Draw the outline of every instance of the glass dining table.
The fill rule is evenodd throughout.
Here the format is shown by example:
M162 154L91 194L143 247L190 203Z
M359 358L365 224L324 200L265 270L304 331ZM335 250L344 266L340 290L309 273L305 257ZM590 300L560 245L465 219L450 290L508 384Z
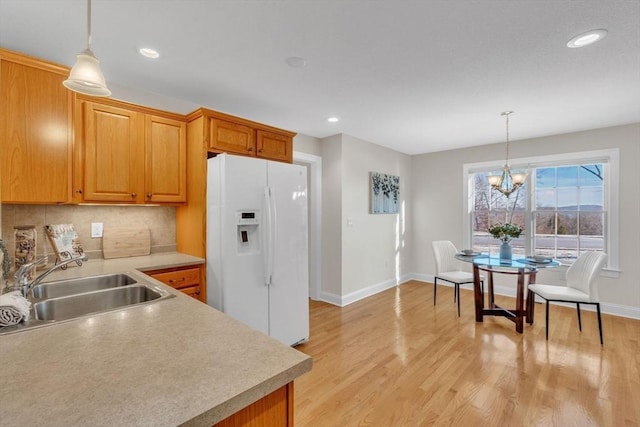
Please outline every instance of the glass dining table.
M534 296L529 294L525 300L525 279L528 275L528 284L535 283L537 273L539 269L559 267L560 263L554 259L547 259L541 263L529 258L515 258L511 260L505 260L485 254L465 255L461 253L454 256L459 260L471 263L473 268L475 312L477 322L483 322L483 316L502 316L514 322L516 331L522 334L525 318L527 323L532 324L534 319ZM494 273L512 275L517 276L516 299L515 308L504 308L496 305L494 295ZM481 272L487 272L487 287L488 297L487 306L485 306L484 290L481 284Z

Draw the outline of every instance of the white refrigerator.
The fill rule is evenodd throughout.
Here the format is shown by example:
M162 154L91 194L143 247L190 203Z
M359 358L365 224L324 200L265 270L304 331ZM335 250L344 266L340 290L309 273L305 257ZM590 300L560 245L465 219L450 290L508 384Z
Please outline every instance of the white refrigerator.
M288 345L293 345L309 340L308 283L307 168L296 165L247 157L222 154L208 160L207 193L207 231L206 238L207 256L207 304Z

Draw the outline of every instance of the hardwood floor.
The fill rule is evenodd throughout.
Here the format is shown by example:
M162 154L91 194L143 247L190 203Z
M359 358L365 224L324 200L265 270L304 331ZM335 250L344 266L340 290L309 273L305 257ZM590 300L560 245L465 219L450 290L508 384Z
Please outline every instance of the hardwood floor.
M295 426L413 426L436 425L471 426L640 426L640 321L603 314L604 347L600 346L595 313L582 310L583 332L578 331L576 311L567 307L551 306L549 340L545 341L544 304L536 304L536 316L534 325L525 325L524 335L516 333L512 322L500 317L485 317L483 324L475 322L472 290L461 289L461 318L457 317L452 288L439 285L437 306L433 306L433 284L413 281L342 308L311 300L310 311L311 341L296 348L314 358L313 370L295 381ZM497 304L512 305L511 298L496 296Z

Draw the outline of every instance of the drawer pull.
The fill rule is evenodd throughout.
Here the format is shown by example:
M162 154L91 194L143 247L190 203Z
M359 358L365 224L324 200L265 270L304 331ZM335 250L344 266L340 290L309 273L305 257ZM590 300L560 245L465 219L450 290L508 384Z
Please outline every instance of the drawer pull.
M169 283L176 283L185 281L186 279L187 278L183 277L179 279L171 279L170 278Z

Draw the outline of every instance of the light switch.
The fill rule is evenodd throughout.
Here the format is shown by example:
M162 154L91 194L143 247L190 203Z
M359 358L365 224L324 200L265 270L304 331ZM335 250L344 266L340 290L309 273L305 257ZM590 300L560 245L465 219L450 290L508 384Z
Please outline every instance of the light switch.
M91 238L98 238L103 237L103 223L91 223Z

